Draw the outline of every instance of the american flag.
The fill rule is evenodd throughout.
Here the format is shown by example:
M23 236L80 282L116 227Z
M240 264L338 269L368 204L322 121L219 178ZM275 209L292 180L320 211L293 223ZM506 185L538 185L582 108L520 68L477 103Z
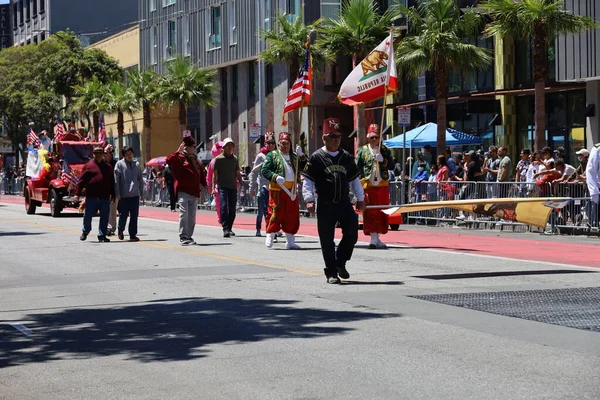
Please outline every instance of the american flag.
M282 125L284 126L288 124L285 120L285 115L289 112L309 104L311 97L312 71L310 48L310 44L307 42L304 61L298 73L297 78L289 92L285 103L282 118Z
M56 128L54 140L55 143L61 140L62 140L65 135L65 132L64 127L62 121L57 121L56 126Z
M103 113L100 113L99 123L98 142L102 143L103 147L106 143L106 131L104 123L104 118Z
M72 170L68 164L67 162L63 162L62 173L62 178L66 183L70 185L77 186L78 182L78 178L74 175Z
M40 140L38 136L33 129L34 128L30 128L30 130L27 136L26 142L28 147L31 147L38 148L41 144Z

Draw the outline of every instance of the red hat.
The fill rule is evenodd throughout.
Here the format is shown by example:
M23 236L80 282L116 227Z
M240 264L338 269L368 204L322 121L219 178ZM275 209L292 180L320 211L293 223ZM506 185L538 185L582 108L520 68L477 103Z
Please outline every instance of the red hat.
M338 118L329 118L324 120L323 127L323 136L336 132L336 133L340 133L340 122Z
M290 134L287 132L284 131L279 133L279 141L285 140L290 141Z
M265 143L268 142L274 142L275 140L275 133L272 131L266 131L265 134Z
M69 126L69 131L76 131L76 128L74 123L70 123Z
M376 124L370 124L368 128L367 135L371 133L374 133L379 134L379 126Z

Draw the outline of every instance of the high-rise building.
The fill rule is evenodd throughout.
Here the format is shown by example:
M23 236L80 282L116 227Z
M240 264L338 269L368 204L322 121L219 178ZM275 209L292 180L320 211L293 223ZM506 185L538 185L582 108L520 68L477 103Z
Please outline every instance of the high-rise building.
M84 45L98 41L126 28L132 24L137 24L138 16L138 0L20 0L10 0L12 20L13 45L22 45L41 42L54 33L69 29L79 36Z

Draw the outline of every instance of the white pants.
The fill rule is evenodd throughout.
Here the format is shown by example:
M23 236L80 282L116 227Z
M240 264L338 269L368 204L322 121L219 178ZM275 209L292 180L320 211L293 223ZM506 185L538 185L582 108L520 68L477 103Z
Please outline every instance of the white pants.
M198 198L189 194L180 191L178 202L180 215L179 218L179 235L181 240L191 239L194 232L198 202Z

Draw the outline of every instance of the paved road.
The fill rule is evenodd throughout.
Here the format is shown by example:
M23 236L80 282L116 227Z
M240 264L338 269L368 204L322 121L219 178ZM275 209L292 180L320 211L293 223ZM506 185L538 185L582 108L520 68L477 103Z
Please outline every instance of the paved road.
M340 287L325 284L318 240L310 234L314 222L305 221L300 251L285 251L282 244L267 252L262 239L253 237L251 217L241 215L235 238L223 239L217 226L199 226L195 237L200 245L186 248L178 245L174 214L157 210L144 211L147 218L140 223L142 242L95 243L93 233L84 244L78 240L81 218L73 214L53 220L43 208L36 216L26 216L23 207L0 202L0 398L5 399L521 399L596 399L600 397L600 322L600 303L594 300L600 285L597 239L564 240L524 235L501 236L420 229L395 233L390 238L404 247L372 252L362 242L348 266L353 278ZM201 213L199 220L213 225L214 215ZM569 265L552 257L553 249L561 258L570 253ZM475 244L491 243L486 251L478 251ZM503 247L503 253L493 253L494 241ZM540 260L540 248L549 253L548 260Z

